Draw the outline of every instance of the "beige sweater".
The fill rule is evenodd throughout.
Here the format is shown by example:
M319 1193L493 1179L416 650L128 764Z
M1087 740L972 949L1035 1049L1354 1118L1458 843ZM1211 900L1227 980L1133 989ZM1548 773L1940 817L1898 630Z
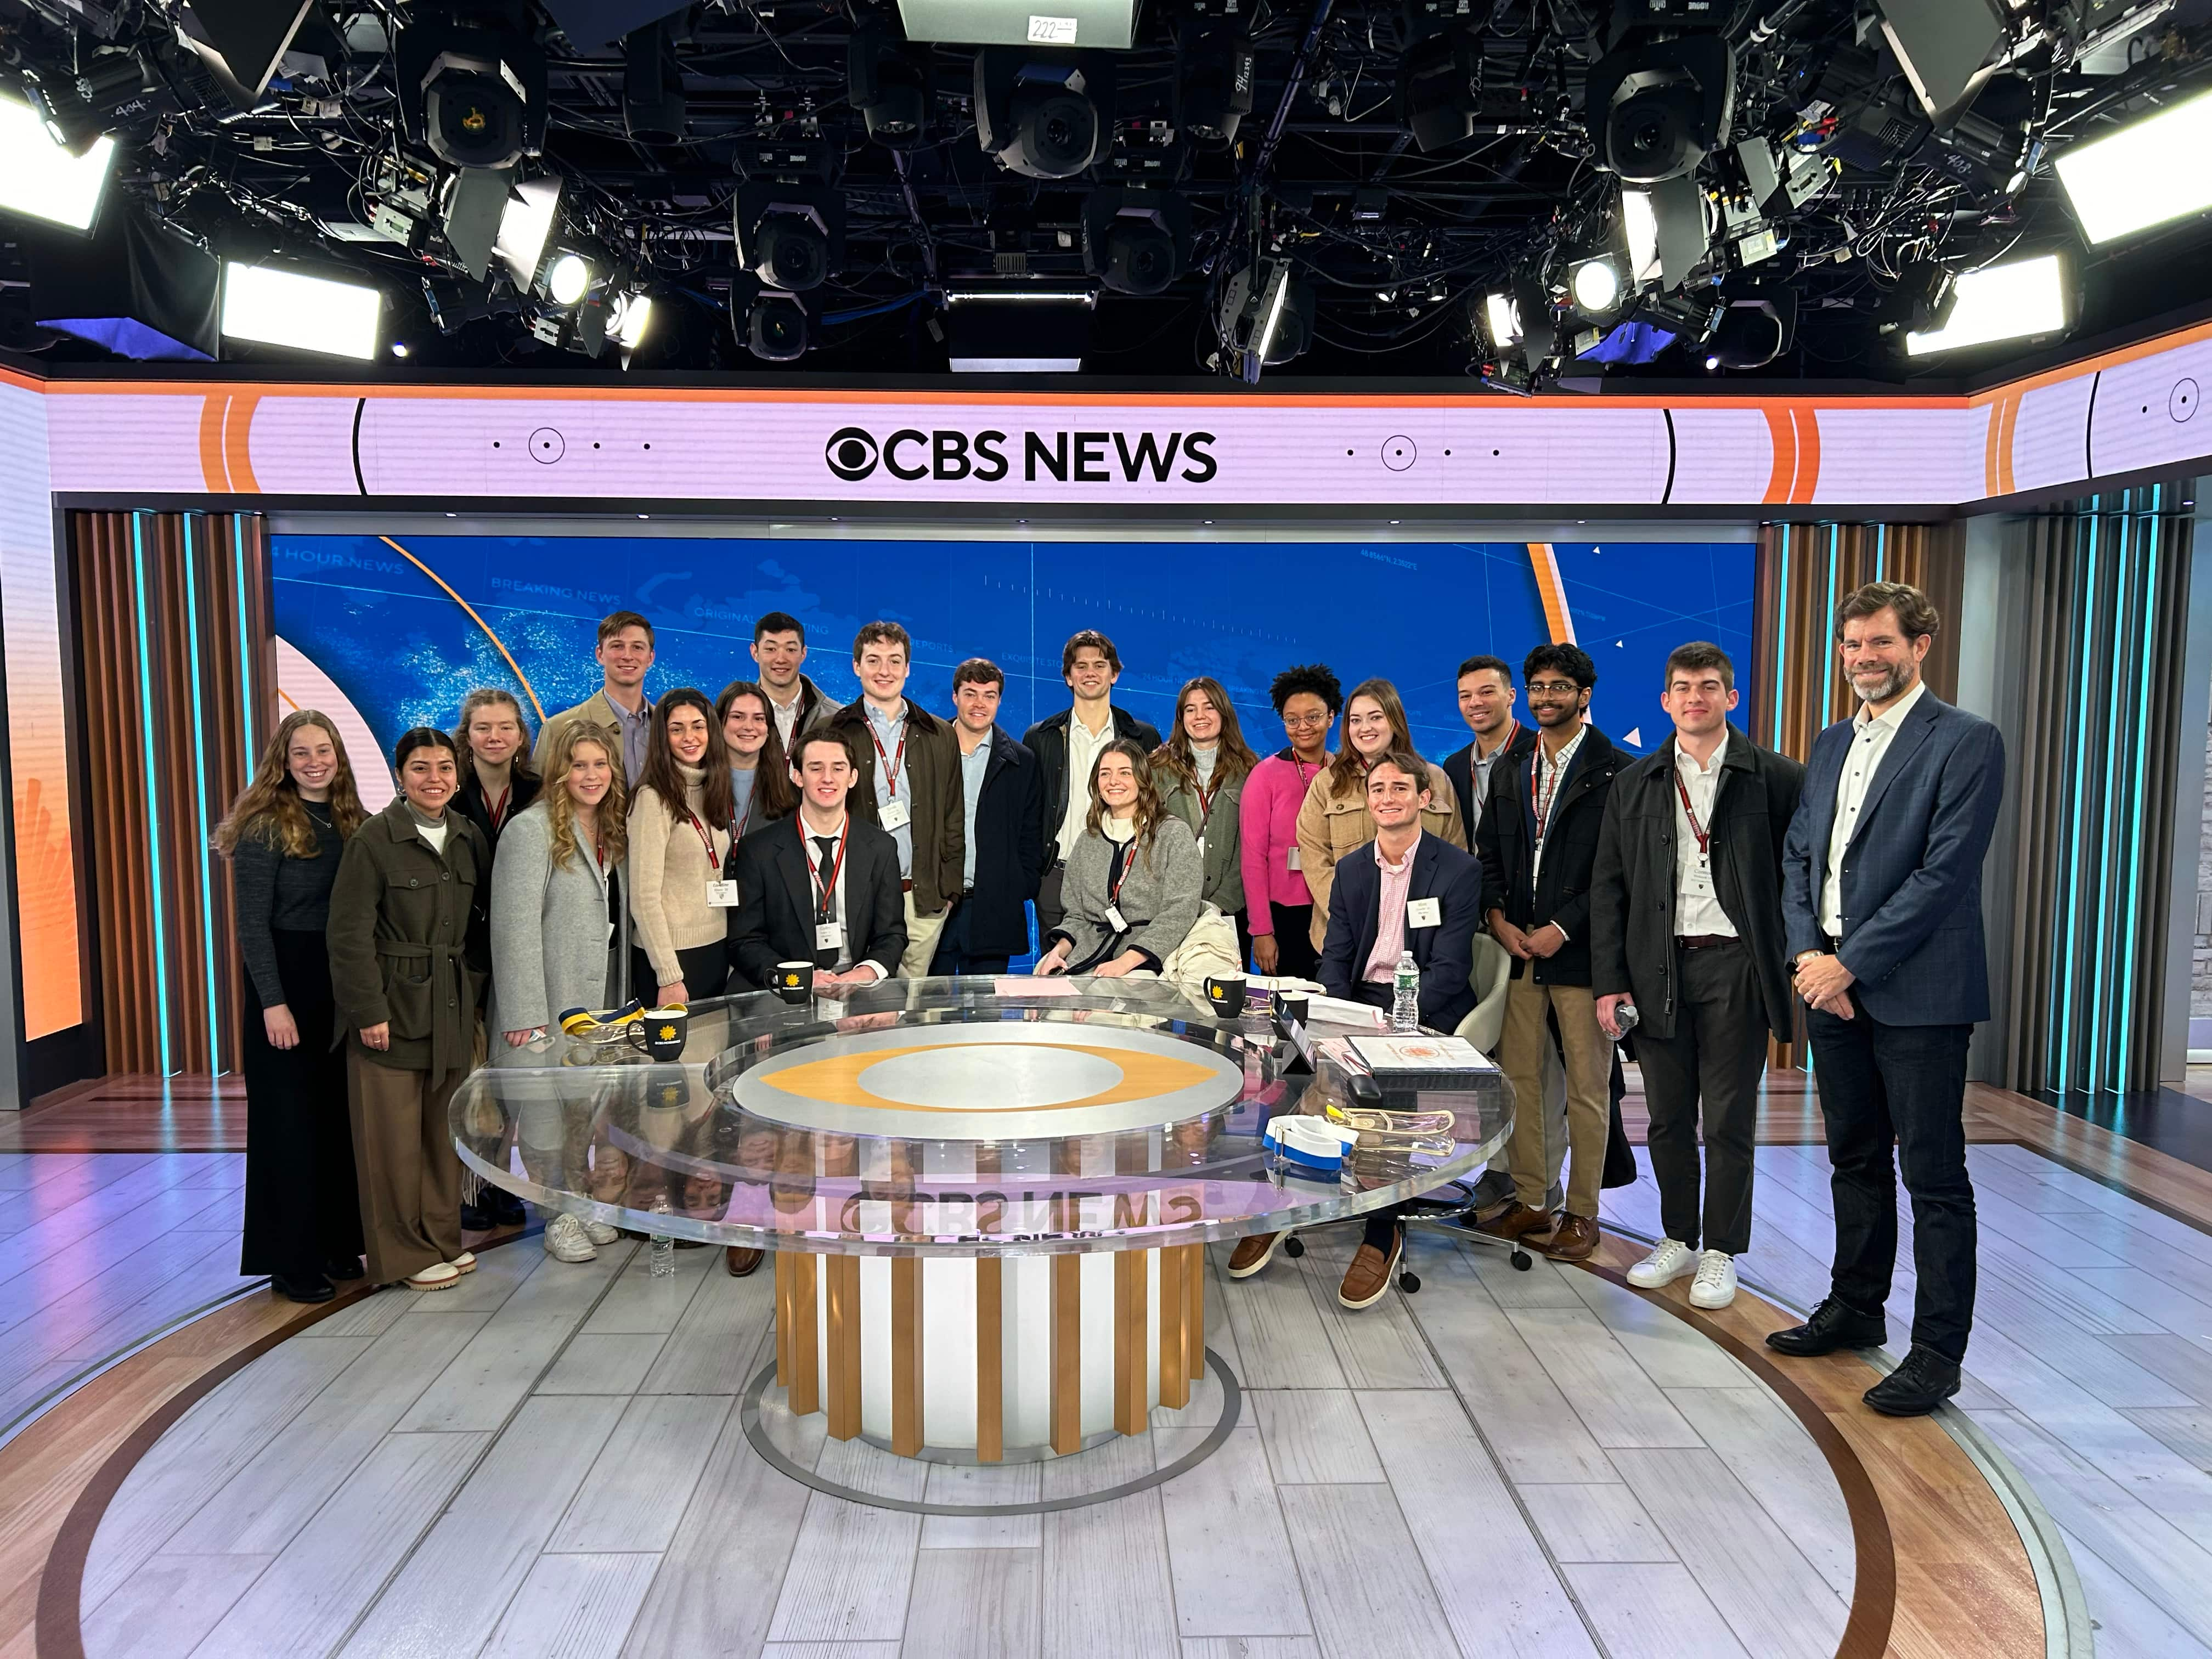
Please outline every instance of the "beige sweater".
M730 841L726 826L706 825L714 852L711 868L694 819L704 822L702 813L704 772L679 767L685 781L689 816L672 812L655 790L640 788L628 817L629 904L638 944L646 951L657 979L665 985L682 978L678 951L711 944L726 932L728 911L708 904L707 882L720 877ZM651 995L651 988L636 988L641 994Z
M1364 787L1339 794L1329 788L1331 771L1325 768L1313 778L1296 824L1304 876L1313 899L1310 938L1318 950L1325 938L1335 866L1340 860L1375 838L1376 828L1367 808ZM1465 852L1468 838L1459 813L1456 792L1447 776L1435 763L1428 763L1431 805L1420 813L1421 830Z

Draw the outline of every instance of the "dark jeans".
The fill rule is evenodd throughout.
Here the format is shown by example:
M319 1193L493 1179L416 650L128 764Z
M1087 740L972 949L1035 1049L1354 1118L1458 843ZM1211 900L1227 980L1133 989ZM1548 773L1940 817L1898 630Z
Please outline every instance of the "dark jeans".
M1765 1009L1751 951L1740 945L1677 950L1679 1000L1671 1036L1662 1038L1639 1026L1632 1036L1650 1118L1647 1140L1666 1236L1687 1244L1741 1255L1750 1246L1757 1099L1768 1036ZM1705 1158L1701 1230L1699 1122L1702 1105Z
M1271 903L1269 908L1278 952L1276 976L1315 979L1320 957L1310 938L1313 905L1289 906Z
M693 1003L724 994L737 994L758 988L733 969L734 957L724 938L697 947L678 948L678 956L690 1000ZM644 950L633 948L632 994L650 1006L658 1000L659 981Z
M1849 1307L1869 1313L1882 1310L1890 1290L1898 1240L1892 1144L1912 1205L1917 1286L1911 1340L1955 1362L1963 1359L1971 1328L1976 1284L1977 1223L1961 1121L1970 1025L1906 1026L1876 1022L1861 1006L1850 1021L1808 1009L1808 1024L1832 1165L1837 1241L1832 1290Z
M928 971L933 976L971 975L1004 975L1011 961L1010 955L979 955L969 951L969 906L957 901L938 939Z

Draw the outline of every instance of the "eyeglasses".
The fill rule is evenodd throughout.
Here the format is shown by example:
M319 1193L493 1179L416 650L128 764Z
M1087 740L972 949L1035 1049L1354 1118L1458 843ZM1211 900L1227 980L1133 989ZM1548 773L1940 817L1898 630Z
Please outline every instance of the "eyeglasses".
M1286 729L1294 729L1313 727L1327 727L1333 717L1326 713L1293 716L1286 715L1283 719Z
M1582 688L1574 683L1559 681L1551 682L1530 682L1526 689L1532 695L1540 694L1571 696L1578 694Z

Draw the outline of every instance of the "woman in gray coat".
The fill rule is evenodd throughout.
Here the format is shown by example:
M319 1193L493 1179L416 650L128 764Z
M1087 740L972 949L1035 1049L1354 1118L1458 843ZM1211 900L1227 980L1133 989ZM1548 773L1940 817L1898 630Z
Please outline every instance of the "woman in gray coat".
M619 740L597 726L579 722L559 727L548 754L544 790L538 800L507 823L493 870L491 1026L512 1049L546 1037L567 1009L608 1007L625 1000L629 945L628 911L621 892L626 835ZM517 1133L526 1170L546 1184L562 1185L562 1170L532 1168L540 1158L556 1158L566 1140L557 1098L521 1103ZM546 1252L564 1261L592 1261L595 1244L613 1243L617 1230L562 1212L549 1218L543 1241Z
M1060 926L1045 934L1036 971L1041 975L1071 973L1115 978L1139 971L1160 972L1168 957L1182 944L1200 915L1203 862L1190 828L1166 811L1153 784L1146 747L1133 740L1118 738L1103 748L1093 767L1086 831L1068 856L1062 895L1067 910Z

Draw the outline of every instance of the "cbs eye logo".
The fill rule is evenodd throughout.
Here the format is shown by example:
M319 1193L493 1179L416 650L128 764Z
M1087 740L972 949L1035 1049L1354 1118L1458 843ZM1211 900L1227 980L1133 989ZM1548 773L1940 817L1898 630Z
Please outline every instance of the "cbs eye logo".
M825 445L825 463L836 476L849 483L866 479L877 468L880 457L879 447L873 435L858 427L848 427L833 433Z

